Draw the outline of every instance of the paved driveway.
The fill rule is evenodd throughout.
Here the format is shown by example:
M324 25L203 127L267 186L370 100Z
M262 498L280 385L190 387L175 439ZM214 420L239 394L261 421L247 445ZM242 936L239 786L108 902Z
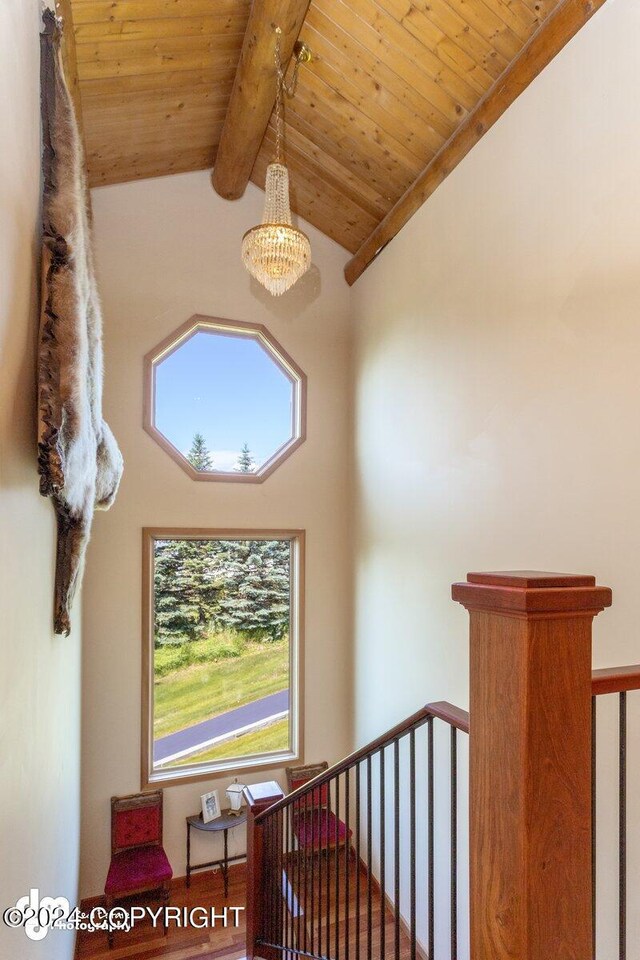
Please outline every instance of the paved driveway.
M206 744L210 741L288 710L289 706L289 690L285 689L222 714L154 741L154 762L159 763L174 755Z

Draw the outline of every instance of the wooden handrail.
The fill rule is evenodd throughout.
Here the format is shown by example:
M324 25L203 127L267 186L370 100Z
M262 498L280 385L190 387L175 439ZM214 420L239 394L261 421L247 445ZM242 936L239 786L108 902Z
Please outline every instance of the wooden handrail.
M303 796L312 792L367 758L371 756L413 730L425 724L432 718L440 719L463 732L469 733L469 713L449 703L442 701L427 705L385 733L346 757L273 804L256 816L256 822L260 822L268 817L289 806Z
M592 692L594 696L615 693L619 693L636 690L640 690L640 664L605 668L592 671Z
M464 733L469 734L469 712L444 701L429 703L426 708L432 716L442 720Z
M405 734L428 721L430 717L440 719L464 733L469 734L470 721L469 712L446 701L439 701L428 704L390 730L335 764L319 775L301 786L270 806L258 815L258 820L283 808L314 789L319 787ZM640 664L606 668L594 670L592 674L592 691L594 696L635 690L640 690Z

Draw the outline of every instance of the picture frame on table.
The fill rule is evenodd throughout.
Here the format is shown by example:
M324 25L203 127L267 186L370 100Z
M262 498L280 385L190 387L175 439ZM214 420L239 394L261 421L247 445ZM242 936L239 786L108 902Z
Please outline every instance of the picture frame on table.
M221 810L218 790L214 790L201 795L202 818L204 823L208 823L220 817L222 812Z

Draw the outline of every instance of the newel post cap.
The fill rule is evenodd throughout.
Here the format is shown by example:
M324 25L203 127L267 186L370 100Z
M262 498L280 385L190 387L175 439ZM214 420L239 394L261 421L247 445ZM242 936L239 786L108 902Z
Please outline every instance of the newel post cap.
M468 573L466 582L453 583L452 588L452 600L459 602L469 610L490 612L500 615L527 618L561 617L574 615L593 616L612 604L612 590L607 587L597 586L595 576L523 570L498 572Z

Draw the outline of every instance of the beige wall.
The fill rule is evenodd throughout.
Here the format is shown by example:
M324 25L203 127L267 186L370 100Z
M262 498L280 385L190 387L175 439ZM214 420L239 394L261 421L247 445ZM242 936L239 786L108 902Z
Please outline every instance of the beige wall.
M640 198L636 187L640 165L640 111L636 41L640 20L637 5L611 0L492 130L349 293L341 282L342 251L311 230L318 269L282 301L269 298L244 274L237 255L241 233L261 215L262 194L251 186L243 202L225 204L213 194L203 173L94 191L99 270L105 304L106 411L125 452L127 467L120 497L111 515L97 518L86 583L83 770L83 896L101 892L108 860L108 797L139 788L140 528L145 525L300 526L308 530L306 756L335 759L350 747L349 507L353 494L357 504L354 664L355 742L363 743L432 698L467 704L467 616L449 600L449 584L473 568L533 567L593 572L615 591L615 604L596 621L595 664L637 661L635 569L640 526L636 474L640 473L639 405ZM264 486L193 484L141 429L141 357L193 312L264 322L309 375L309 441ZM203 785L172 787L166 791L168 851L177 875L184 872L184 815L196 810ZM355 366L355 491L349 484L349 317L353 310L359 320ZM600 882L606 908L612 908L615 864L609 851L602 850ZM612 956L610 927L600 918L602 956ZM629 841L632 872L640 865L637 833ZM639 917L630 916L632 945L640 943ZM603 802L612 808L613 798L603 784ZM242 848L243 835L232 840L232 852Z
M40 181L39 73L39 0L4 0L0 5L0 127L3 131L0 165L0 403L0 726L0 909L4 910L35 886L47 896L66 896L74 905L77 893L79 818L80 637L78 615L70 639L52 636L54 549L54 515L50 504L39 496L36 466L35 406L35 339L37 327L36 276ZM0 956L57 960L72 957L73 935L51 931L43 942L29 941L22 930L10 930L0 923Z
M94 190L93 195L99 278L104 301L106 362L109 372L105 393L105 413L122 446L126 467L118 501L109 515L96 517L85 588L86 649L84 663L82 892L86 897L102 891L108 862L109 796L140 789L140 626L141 528L147 526L256 527L303 528L307 530L306 735L306 757L337 760L349 747L350 634L349 617L348 402L349 294L342 278L345 251L309 227L315 266L290 294L275 300L250 280L239 260L241 234L262 217L263 193L250 185L244 199L232 204L217 198L205 172ZM308 375L308 440L262 485L194 483L142 429L142 356L195 312L265 324ZM185 873L184 816L198 811L200 794L215 786L226 787L231 778L166 789L165 844L176 875ZM209 859L218 851L210 837L193 849L195 858ZM244 828L231 838L231 853L244 850ZM253 781L272 778L264 773L249 778Z
M455 171L353 288L357 319L356 408L357 499L355 681L357 742L362 742L432 699L448 699L465 707L468 687L467 614L450 600L450 584L470 570L532 568L594 573L614 590L614 605L595 624L595 665L636 662L640 659L638 574L640 535L640 112L639 4L610 0ZM602 852L600 886L609 909L615 912L613 852ZM634 829L630 849L632 875L640 882L640 838ZM630 917L633 960L640 958L640 912ZM602 957L616 954L602 939ZM639 751L640 721L632 733Z

